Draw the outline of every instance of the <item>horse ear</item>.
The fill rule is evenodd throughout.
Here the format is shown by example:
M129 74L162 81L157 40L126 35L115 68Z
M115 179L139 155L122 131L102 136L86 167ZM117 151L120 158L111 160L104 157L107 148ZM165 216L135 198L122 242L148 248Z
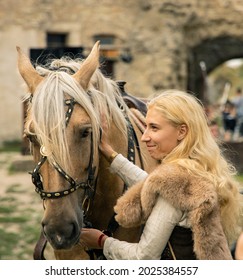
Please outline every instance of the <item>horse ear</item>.
M100 41L97 41L93 47L89 55L83 63L80 68L73 76L81 85L85 90L88 88L88 85L91 78L96 69L99 67L99 55Z
M29 58L24 53L21 49L21 48L17 46L16 48L18 53L18 68L21 75L25 81L28 86L31 93L34 93L35 90L38 85L44 78L38 74L38 73L32 65Z

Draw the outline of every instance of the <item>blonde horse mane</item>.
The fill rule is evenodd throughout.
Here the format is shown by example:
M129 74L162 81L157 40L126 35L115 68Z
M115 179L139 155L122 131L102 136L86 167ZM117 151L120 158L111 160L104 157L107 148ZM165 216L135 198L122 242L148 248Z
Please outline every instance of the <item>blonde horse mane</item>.
M66 109L63 102L67 98L74 98L77 103L86 111L91 120L93 136L93 144L94 156L97 156L98 150L98 144L100 137L100 129L102 120L107 119L108 128L113 121L124 137L127 135L127 129L125 115L129 114L128 108L124 102L117 85L114 81L104 76L99 69L96 70L91 79L87 92L83 89L71 75L70 71L76 72L79 69L82 62L64 58L51 61L49 68L55 71L39 66L36 69L40 75L46 77L39 85L29 103L28 113L28 118L26 124L26 130L28 134L34 133L42 147L41 150L42 155L47 156L49 162L57 161L64 170L70 169L71 163L69 155L65 125L65 117Z

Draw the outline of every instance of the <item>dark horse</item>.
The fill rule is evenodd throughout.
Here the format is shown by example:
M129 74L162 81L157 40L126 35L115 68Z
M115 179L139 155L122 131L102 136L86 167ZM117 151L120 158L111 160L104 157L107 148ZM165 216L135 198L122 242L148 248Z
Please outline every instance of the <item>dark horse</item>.
M47 69L40 67L35 69L26 55L17 46L18 54L18 63L19 71L29 88L27 115L24 132L30 141L33 155L36 166L32 173L32 179L37 191L43 200L44 210L42 225L44 235L54 250L56 259L85 259L89 258L79 241L82 227L90 225L101 230L109 230L118 239L133 242L138 241L140 234L140 228L126 229L115 225L113 208L117 199L124 191L124 184L122 180L108 170L109 164L99 151L98 147L102 131L102 119L107 122L109 129L109 138L115 150L127 157L136 164L149 172L153 169L156 163L149 155L145 146L140 140L143 131L140 126L141 116L127 107L115 82L105 77L99 70L99 42L97 42L86 60L79 63L68 60L62 60L53 61L51 68Z

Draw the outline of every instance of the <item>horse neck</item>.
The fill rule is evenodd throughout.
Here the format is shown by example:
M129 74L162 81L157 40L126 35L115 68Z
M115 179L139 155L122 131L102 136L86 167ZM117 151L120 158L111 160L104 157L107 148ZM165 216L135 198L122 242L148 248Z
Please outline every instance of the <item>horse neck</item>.
M125 157L127 154L127 139L124 139L124 136L123 136L121 131L113 124L112 123L108 136L110 140L110 143L114 150L120 154L124 155ZM103 176L103 174L106 174L105 181L108 177L109 180L114 180L114 178L117 179L117 175L111 173L109 170L110 163L107 162L107 161L101 153L100 155L100 164L99 168L100 172L100 176L104 177ZM119 192L121 191L117 186L116 188ZM114 185L113 187L113 192L114 190ZM100 187L103 188L103 185Z
M123 193L124 183L117 175L110 172L109 167L110 165L101 152L99 155L99 165L95 195L93 203L92 212L89 218L91 222L95 227L99 228L106 227L114 213L113 208L119 196ZM109 134L111 141L111 145L117 152L122 154L126 157L127 149L127 143L124 143L124 138L119 130L112 124Z

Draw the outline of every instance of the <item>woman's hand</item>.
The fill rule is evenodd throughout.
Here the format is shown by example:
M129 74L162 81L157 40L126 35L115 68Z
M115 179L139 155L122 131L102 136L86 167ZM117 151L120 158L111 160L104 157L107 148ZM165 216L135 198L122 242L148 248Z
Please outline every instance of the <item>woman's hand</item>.
M98 249L103 248L104 244L105 241L108 236L102 233L102 231L96 229L90 228L82 228L80 240L81 243L90 248L94 249Z
M109 141L108 134L108 125L106 120L103 115L102 118L102 131L101 140L99 146L99 148L102 153L110 163L112 160L112 154L113 156L115 152L111 146Z

